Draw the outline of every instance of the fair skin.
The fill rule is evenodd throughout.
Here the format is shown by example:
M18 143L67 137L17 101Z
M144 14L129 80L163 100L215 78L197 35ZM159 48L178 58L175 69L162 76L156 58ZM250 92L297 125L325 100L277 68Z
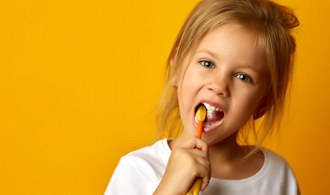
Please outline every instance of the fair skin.
M238 145L236 141L237 132L251 117L258 107L267 92L269 80L267 76L267 69L263 61L262 56L256 46L256 31L255 31L237 23L228 23L217 28L207 34L199 43L195 52L186 58L186 65L178 76L178 97L180 114L184 129L182 134L176 139L169 143L172 152L164 175L154 194L185 194L196 178L202 178L202 191L206 188L211 177L226 179L242 179L254 175L263 166L263 156L261 152L254 154L246 160L242 160L250 151L248 147ZM204 131L201 139L195 137L196 132L195 109L201 103L206 103L220 110L224 115L216 121L213 121L204 127Z

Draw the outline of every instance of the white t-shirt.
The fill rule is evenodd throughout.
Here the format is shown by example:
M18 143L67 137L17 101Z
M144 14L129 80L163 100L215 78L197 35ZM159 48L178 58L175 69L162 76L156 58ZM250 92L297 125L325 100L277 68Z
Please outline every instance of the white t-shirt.
M157 187L164 173L171 151L169 147L167 139L163 139L154 143L153 145L134 151L122 157L118 165L115 170L106 190L104 195L151 195ZM206 190L198 194L202 195L278 195L296 195L300 194L298 185L295 177L288 163L281 157L275 153L262 147L261 150L264 153L265 159L263 167L254 175L248 178L237 180L227 180L212 178Z

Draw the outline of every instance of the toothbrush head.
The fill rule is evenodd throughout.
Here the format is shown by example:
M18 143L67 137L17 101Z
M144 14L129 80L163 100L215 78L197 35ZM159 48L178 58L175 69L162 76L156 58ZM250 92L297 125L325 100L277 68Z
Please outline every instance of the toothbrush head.
M207 113L206 108L202 103L198 108L196 115L197 116L197 120L200 121L204 121L206 117L206 111Z

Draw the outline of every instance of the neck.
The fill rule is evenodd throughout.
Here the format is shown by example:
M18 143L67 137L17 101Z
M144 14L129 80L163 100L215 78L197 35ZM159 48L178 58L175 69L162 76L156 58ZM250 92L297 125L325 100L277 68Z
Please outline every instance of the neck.
M263 165L264 159L262 152L257 153L251 156L246 159L246 157L249 153L251 151L251 147L247 146L242 146L237 143L236 139L237 135L233 135L218 143L209 146L209 159L211 163L212 169L212 174L211 172L212 177L224 179L241 179L249 177L255 174Z
M236 140L237 136L237 132L229 137L220 142L213 144L209 146L209 155L211 163L211 164L216 163L228 163L234 160L240 159L242 156L241 147L237 142Z

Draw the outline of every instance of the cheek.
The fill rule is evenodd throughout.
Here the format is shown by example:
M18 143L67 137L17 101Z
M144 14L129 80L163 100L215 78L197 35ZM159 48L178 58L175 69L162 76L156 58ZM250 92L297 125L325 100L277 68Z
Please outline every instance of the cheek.
M197 85L201 82L197 79L198 77L198 75L196 75L196 72L193 67L189 66L186 71L184 75L181 75L182 80L181 78L179 85L179 94L180 92L184 100L186 100L186 98L192 98L194 93L196 92L198 86Z
M179 106L181 117L184 121L194 110L194 106L195 102L198 92L198 85L200 85L200 83L196 78L196 76L194 70L190 67L189 66L185 73L182 77L183 77L178 84L178 92Z
M236 97L236 104L233 105L237 107L235 109L241 114L245 113L244 114L249 118L249 115L251 115L254 113L258 106L261 98L261 94L259 94L256 90L255 92L251 91L242 91L241 90L240 95L234 96L232 97Z
M193 93L194 88L192 84L189 80L183 80L179 86L178 87L178 92L179 104L180 112L183 111L185 111L186 112L191 106L194 96Z

